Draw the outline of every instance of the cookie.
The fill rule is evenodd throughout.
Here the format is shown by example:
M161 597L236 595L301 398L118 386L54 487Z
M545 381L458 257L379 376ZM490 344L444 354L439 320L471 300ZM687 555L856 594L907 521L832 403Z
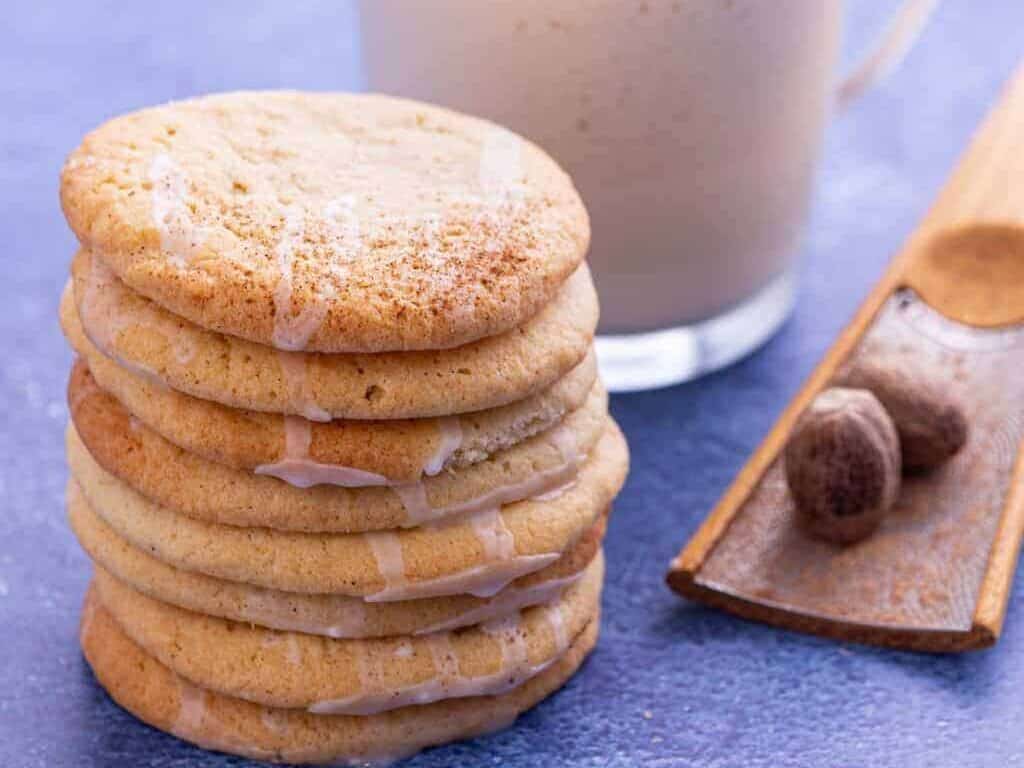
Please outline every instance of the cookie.
M84 451L73 458L70 495L80 489L92 510L123 537L169 565L221 578L290 592L347 594L385 602L454 594L493 595L518 578L551 565L573 546L607 509L623 483L627 468L627 451L621 434L610 420L603 438L581 469L575 482L551 497L528 500L467 516L459 516L447 523L400 530L355 534L312 534L204 523L153 503L104 470Z
M561 284L580 264L589 243L589 224L584 207L568 176L540 149L498 125L432 106L378 95L281 92L225 93L149 108L111 120L87 135L63 166L60 195L66 218L80 242L97 253L135 290L201 326L277 348L337 353L450 348L509 330L525 322L552 299Z
M596 381L596 364L593 354L551 387L523 401L485 411L433 419L371 421L337 420L325 423L311 422L299 417L235 409L180 393L124 368L102 355L74 326L65 330L73 347L83 358L75 367L86 365L100 387L113 395L135 417L173 443L188 452L237 469L256 470L287 458L288 436L301 432L309 438L305 459L317 463L349 467L382 478L385 485L413 483L451 468L467 467L556 425L570 412L582 406ZM68 396L74 401L85 377L73 369Z
M607 513L558 561L539 571L516 580L491 598L462 595L387 603L369 603L360 598L342 595L293 593L267 589L171 567L121 538L89 508L77 492L68 498L68 520L80 544L94 562L120 580L152 598L196 612L262 627L337 638L362 638L420 634L463 627L504 617L529 606L550 602L583 576L584 571L604 561L600 553Z
M484 410L522 400L547 388L579 364L590 349L598 317L597 297L587 268L582 265L538 315L512 331L451 350L372 354L308 354L280 351L231 336L208 331L173 314L125 287L99 259L83 251L75 257L72 267L74 301L84 333L102 352L122 365L188 394L236 408L300 415L320 422L332 418L365 419L425 418ZM76 322L70 300L61 302L62 324L67 328Z
M606 400L603 390L593 389L582 407L569 414L558 426L462 470L445 472L408 486L347 488L323 484L303 489L269 476L234 469L202 459L169 443L129 414L117 400L96 386L87 370L76 367L69 388L69 406L76 433L69 436L69 461L74 467L85 447L97 463L156 503L200 520L239 526L259 526L283 530L353 532L408 527L548 492L572 480L585 456L593 450L606 426Z
M192 612L145 596L97 567L93 582L103 604L130 638L172 671L201 688L273 707L305 709L318 714L371 715L415 704L421 705L452 698L499 695L519 686L554 662L597 614L603 576L600 568L589 571L554 601L488 623L459 630L417 636L370 639L335 639L267 629Z
M84 602L80 635L83 652L99 682L119 705L149 724L205 748L229 752L256 759L295 763L385 764L409 756L427 747L492 732L511 725L516 716L558 689L574 674L597 641L598 621L594 619L557 661L521 686L501 696L451 699L424 706L413 706L369 716L319 715L296 709L274 709L200 689L184 681L130 640L90 589Z

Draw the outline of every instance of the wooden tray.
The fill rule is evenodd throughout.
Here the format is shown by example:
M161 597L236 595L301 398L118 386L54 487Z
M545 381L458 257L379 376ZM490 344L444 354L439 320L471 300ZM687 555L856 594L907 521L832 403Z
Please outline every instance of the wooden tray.
M751 619L846 640L928 651L960 651L987 647L999 639L1024 527L1024 278L1024 66L979 131L937 201L857 313L696 534L671 564L667 583L680 594ZM806 537L790 520L793 513L779 456L798 417L847 360L882 341L941 375L963 404L972 428L968 444L952 461L935 473L905 480L898 506L876 534L853 546L843 548Z

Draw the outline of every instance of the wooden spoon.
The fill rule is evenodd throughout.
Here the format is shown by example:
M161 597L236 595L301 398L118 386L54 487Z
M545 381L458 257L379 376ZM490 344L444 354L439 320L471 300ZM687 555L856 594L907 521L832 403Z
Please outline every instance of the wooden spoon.
M692 539L672 563L666 581L680 594L752 619L842 639L929 651L958 651L991 646L1000 634L1024 526L1024 257L1024 65L980 129L936 202L854 317ZM782 475L780 455L800 414L851 357L880 344L896 348L916 365L931 366L963 403L971 423L971 439L950 464L926 476L906 480L897 509L873 537L847 548L809 539L792 524L792 506Z

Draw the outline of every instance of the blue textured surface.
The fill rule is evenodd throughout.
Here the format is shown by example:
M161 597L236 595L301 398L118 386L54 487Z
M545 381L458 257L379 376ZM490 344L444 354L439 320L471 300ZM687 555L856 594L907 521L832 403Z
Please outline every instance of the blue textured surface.
M614 398L613 409L631 440L635 467L611 525L602 642L585 669L567 688L502 735L425 753L409 765L446 765L987 766L1024 764L1024 594L1018 585L1003 638L997 649L963 657L930 657L840 645L778 631L685 604L663 587L664 566L698 524L850 315L930 201L968 137L1024 49L1024 3L947 0L906 66L833 126L806 249L804 290L796 314L779 336L753 358L704 381L655 393ZM70 359L54 322L57 300L74 243L61 218L56 193L59 164L85 131L118 112L200 92L249 87L346 88L358 83L351 13L326 2L257 3L11 3L0 14L0 326L4 357L0 372L0 493L6 506L0 518L0 764L7 766L223 766L246 762L208 755L138 723L114 706L94 682L77 649L75 623L89 567L64 523L63 386ZM892 0L857 0L851 16L851 40L864 40Z

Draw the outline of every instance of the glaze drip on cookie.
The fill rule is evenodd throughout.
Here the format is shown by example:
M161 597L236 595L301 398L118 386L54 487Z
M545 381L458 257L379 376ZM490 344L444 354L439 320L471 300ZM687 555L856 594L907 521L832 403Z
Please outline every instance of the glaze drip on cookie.
M423 705L445 699L501 695L517 688L546 669L563 654L569 645L559 646L558 655L535 665L530 662L529 651L521 626L521 615L517 613L482 625L481 629L498 643L501 659L498 669L492 673L469 677L461 673L458 656L447 633L437 633L424 637L434 665L434 675L423 682L402 688L382 690L378 682L380 675L376 669L367 668L365 659L361 660L364 665L361 675L362 692L345 698L320 701L309 706L308 710L315 714L369 716L413 705Z
M349 265L357 259L361 249L359 219L355 212L355 198L351 194L331 201L324 209L324 214L310 231L307 212L294 204L284 211L279 241L275 253L279 276L274 292L274 320L272 342L276 348L294 352L304 350L313 336L322 326L329 308L329 299L336 295L336 283L342 283L348 276ZM314 283L314 291L306 295L306 304L297 310L293 305L299 252L310 239L322 239L331 247L332 260L323 267L335 279L331 281L318 279L316 263L302 261L305 271L315 270L306 278Z
M295 631L334 638L356 638L365 636L367 628L366 605L363 601L344 596L336 596L327 610L320 610L324 620L315 621L297 616L299 610L285 599L289 594L274 593L269 590L254 589L247 593L241 612L246 621L276 629Z
M389 602L420 599L448 595L467 594L479 597L492 597L518 578L546 567L560 558L560 552L533 555L511 555L438 578L410 581L407 576L401 544L398 534L390 532L376 532L363 534L373 551L380 575L385 583L384 588L365 597L366 602Z
M80 309L82 325L91 342L106 355L125 368L153 383L164 386L155 369L143 363L125 358L119 354L117 346L118 337L131 323L121 318L110 298L108 288L116 278L111 269L98 258L94 256L90 262Z
M299 488L308 488L316 485L325 484L351 488L389 485L388 479L378 474L354 468L316 462L310 458L310 447L312 439L312 427L310 421L301 417L286 415L284 419L285 429L285 449L283 457L276 463L257 466L255 470L256 475L267 475L275 477Z
M202 728L206 712L206 692L179 676L178 681L178 695L179 707L176 721L171 730L176 734L187 734L196 732Z
M578 582L584 576L584 570L572 575L558 579L551 579L529 587L519 587L512 585L501 591L489 602L471 611L458 615L451 620L428 626L414 633L418 635L446 631L465 626L485 623L523 609L558 599L568 587Z
M580 453L575 436L571 430L559 426L549 431L549 441L556 446L562 458L562 464L539 470L521 481L494 487L484 494L460 503L439 507L432 507L429 502L426 487L422 482L394 486L394 490L401 500L408 516L408 522L402 527L414 527L444 519L473 515L526 499L543 501L555 499L572 486L586 457Z
M307 420L318 422L331 422L331 414L317 405L310 389L307 367L307 359L304 354L280 350L277 354L281 375L287 389L289 402L292 408Z
M458 416L449 416L438 419L438 425L440 436L437 450L425 463L423 467L423 474L430 476L435 476L441 472L450 458L460 449L463 439L463 434L460 420Z
M476 536L483 548L485 558L492 561L502 561L510 559L515 555L515 538L504 523L498 508L484 510L472 516L469 522Z
M151 203L153 219L159 234L161 252L173 266L182 269L188 267L199 250L205 237L204 229L193 222L192 213L187 200L189 182L186 174L168 154L160 153L153 158L149 168L148 178L151 185Z
M546 618L551 628L559 655L567 650L571 641L566 626L565 619L562 612L561 604L555 600L547 604L543 609Z

